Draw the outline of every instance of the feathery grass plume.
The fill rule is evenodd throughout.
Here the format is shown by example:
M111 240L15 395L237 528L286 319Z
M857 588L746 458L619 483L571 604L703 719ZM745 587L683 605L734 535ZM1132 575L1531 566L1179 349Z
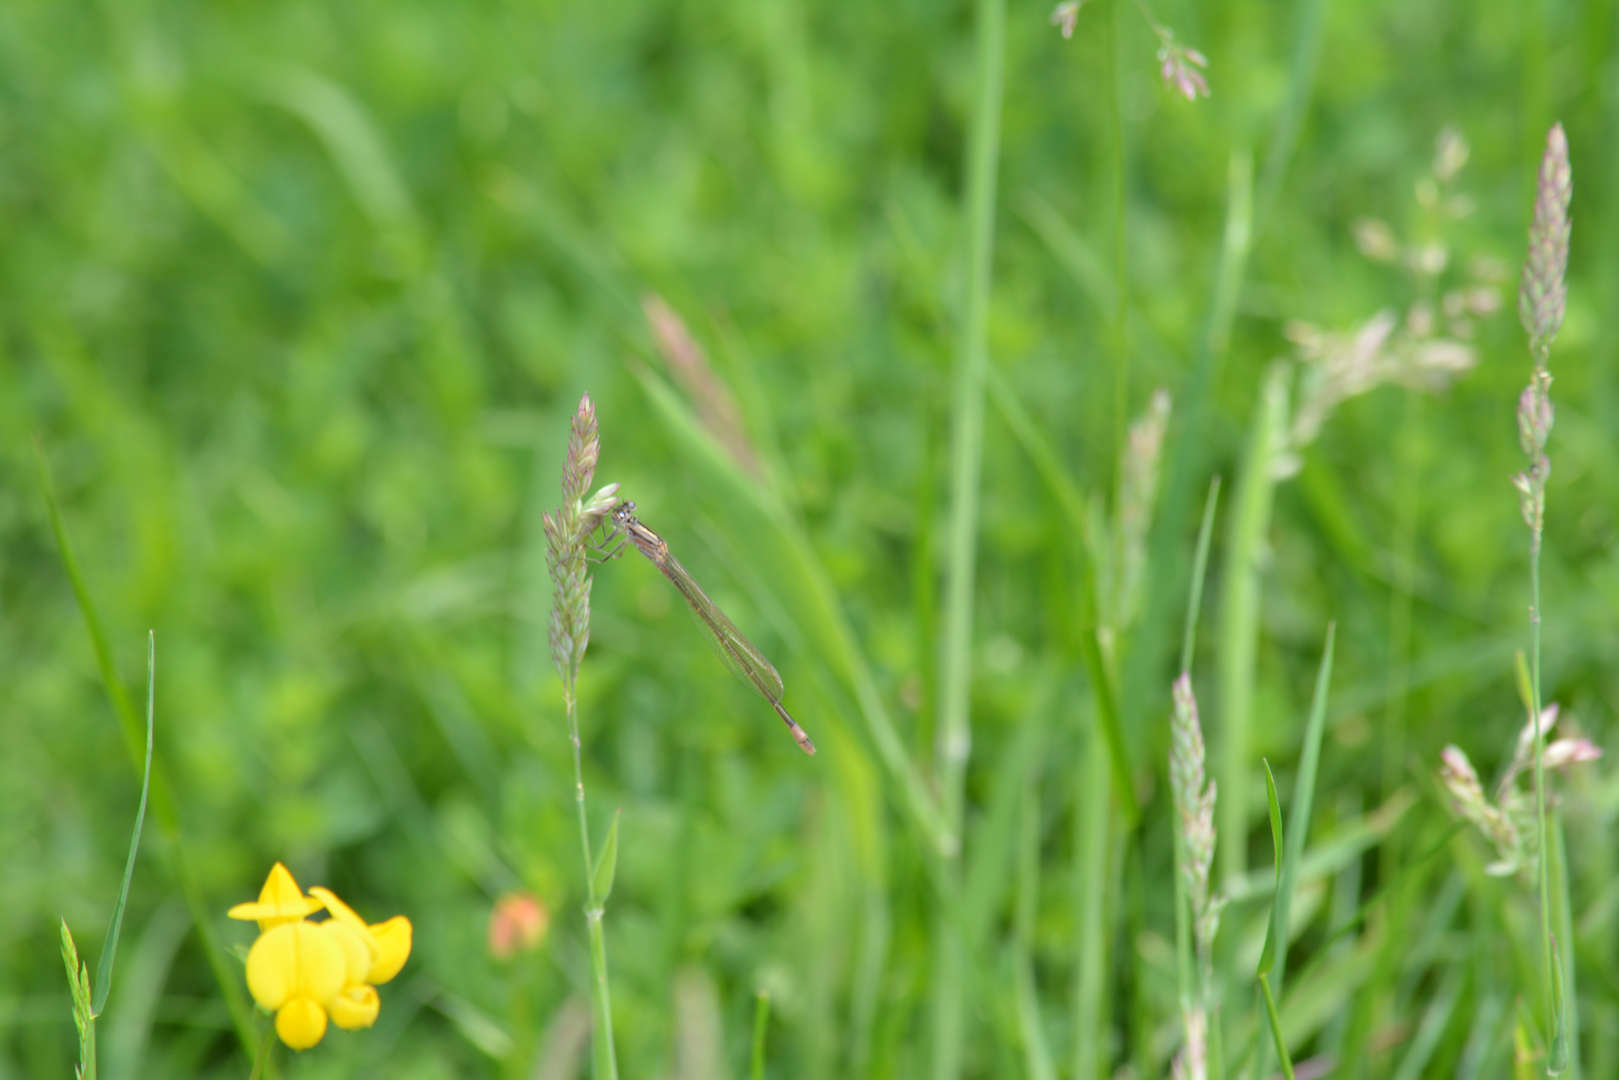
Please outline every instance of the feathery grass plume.
M1530 382L1520 396L1517 417L1521 445L1529 465L1512 480L1519 493L1521 513L1532 534L1532 551L1538 555L1544 526L1545 493L1551 467L1546 448L1555 418L1550 393L1552 378L1548 369L1550 348L1563 320L1566 303L1565 274L1571 225L1568 212L1572 193L1572 177L1566 138L1560 124L1552 127L1541 167L1533 218L1519 292L1519 316L1528 336L1534 367Z
M594 406L587 394L581 398L571 426L567 455L561 479L563 506L542 516L547 545L547 563L554 589L550 628L550 644L553 661L564 686L565 707L574 765L576 814L583 859L587 898L585 911L589 938L593 1069L596 1080L611 1080L617 1076L604 935L602 920L616 862L617 818L599 857L592 856L584 791L576 693L579 668L588 645L591 579L587 569L588 538L617 503L617 484L607 485L585 500L601 450Z
M1560 327L1564 316L1566 297L1565 274L1571 225L1569 214L1572 191L1572 177L1567 139L1560 123L1551 128L1539 174L1537 194L1519 293L1519 310L1522 323L1529 337L1538 372L1545 368L1552 342Z
M658 294L649 292L642 296L641 303L659 352L691 401L701 423L742 470L755 478L762 474L761 462L748 438L741 411L731 391L714 372L702 347L691 334L684 321Z
M1180 824L1184 851L1182 873L1192 917L1193 938L1199 966L1198 1000L1184 1010L1185 1041L1182 1053L1176 1060L1176 1075L1192 1080L1202 1080L1207 1074L1209 1012L1212 1006L1213 944L1225 899L1210 892L1210 877L1217 838L1214 817L1218 786L1205 776L1205 750L1197 706L1189 674L1183 672L1173 684L1173 718L1171 727L1170 772L1172 794Z
M1078 14L1085 0L1064 0L1054 8L1049 18L1049 23L1059 28L1061 35L1065 40L1072 38L1076 27Z
M1198 50L1177 42L1172 29L1158 22L1142 0L1135 0L1137 8L1159 41L1157 60L1164 85L1190 101L1210 97L1210 89L1203 72L1208 66L1208 58ZM1075 32L1079 12L1087 0L1064 0L1053 9L1048 20L1051 25L1058 27L1064 39L1071 39Z
M1210 89L1202 71L1208 67L1207 58L1198 50L1182 45L1174 40L1172 30L1154 24L1154 28L1160 38L1160 47L1157 54L1161 77L1166 86L1178 92L1189 101L1194 101L1200 96L1206 98L1210 96Z
M550 622L550 646L554 664L571 698L589 638L591 578L587 571L586 540L616 504L617 483L604 486L587 503L583 498L593 478L599 455L599 437L593 403L587 394L582 397L571 428L566 462L562 475L563 506L541 515L547 543L547 565L555 590Z
M1527 469L1513 478L1524 520L1529 530L1530 614L1529 713L1531 720L1542 715L1540 562L1550 464L1546 450L1555 415L1550 397L1549 353L1564 316L1566 293L1564 278L1568 255L1572 177L1567 140L1560 123L1552 125L1539 171L1536 200L1519 290L1519 314L1528 338L1534 367L1528 386L1519 397L1517 416L1521 447L1528 461ZM1553 954L1549 859L1537 857L1542 947L1542 977L1546 986L1545 1031L1554 1058L1567 1051L1564 1016L1578 1013L1566 1003ZM1536 852L1547 851L1544 731L1532 733L1533 747Z
M1554 702L1541 711L1538 722L1526 722L1515 743L1513 755L1495 787L1493 802L1486 794L1479 778L1466 753L1452 744L1442 751L1439 778L1450 795L1453 812L1478 828L1496 849L1497 859L1485 869L1492 876L1517 875L1524 884L1532 884L1538 867L1537 806L1534 791L1521 788L1516 781L1533 769L1537 742L1544 739L1560 718L1559 706ZM1558 769L1602 758L1602 750L1586 738L1577 735L1545 744L1541 761L1543 769Z
M1147 410L1130 425L1119 467L1120 473L1114 518L1109 529L1099 508L1094 508L1097 537L1106 537L1107 551L1097 551L1101 617L1110 637L1131 627L1138 612L1146 564L1146 538L1150 529L1159 480L1163 442L1171 410L1171 396L1161 388L1154 393Z
M1477 351L1465 341L1474 335L1473 319L1485 317L1500 309L1500 298L1494 286L1500 276L1491 263L1474 259L1466 265L1464 279L1445 291L1438 314L1430 300L1452 262L1450 246L1443 241L1444 229L1472 212L1472 200L1449 189L1471 152L1457 129L1448 126L1438 134L1431 171L1417 183L1416 196L1426 222L1427 239L1406 241L1381 219L1356 218L1351 229L1357 249L1369 260L1403 267L1411 276L1414 295L1403 317L1388 307L1346 332L1331 331L1300 320L1289 322L1284 333L1294 344L1302 375L1286 453L1277 458L1277 480L1291 477L1301 465L1300 452L1315 439L1332 411L1343 402L1389 383L1434 393L1477 365Z
M87 965L80 961L75 944L64 918L61 922L61 949L70 984L74 1020L79 1035L80 1061L75 1068L76 1080L95 1080L97 1073L95 1018L91 1005L91 982Z

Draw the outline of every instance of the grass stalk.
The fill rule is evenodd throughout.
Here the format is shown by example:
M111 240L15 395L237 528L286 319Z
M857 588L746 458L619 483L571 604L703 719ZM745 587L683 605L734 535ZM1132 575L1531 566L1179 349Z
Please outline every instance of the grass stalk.
M1273 902L1265 940L1256 974L1273 1040L1286 1080L1295 1080L1284 1033L1268 977L1276 968L1277 942L1286 940L1286 927L1278 923L1279 917L1285 918L1283 900L1285 861L1284 854L1284 831L1274 777L1267 761L1263 763L1276 870L1275 898ZM1256 1053L1253 1071L1254 1077L1263 1077L1265 1072L1262 1040L1256 1039Z
M1020 809L1012 954L1015 1005L1026 1073L1031 1080L1058 1080L1046 1034L1033 972L1032 956L1040 887L1040 774L1038 768L1031 770L1023 787Z
M549 639L553 662L562 682L575 783L574 799L587 898L585 909L590 965L590 997L592 1017L592 1064L595 1080L616 1080L617 1074L603 917L616 868L617 817L599 856L593 858L583 777L577 694L578 674L589 640L591 578L587 570L587 544L589 535L616 502L613 484L585 502L600 450L594 406L587 394L582 398L573 419L562 481L563 506L543 516L548 568L554 590Z
M1261 591L1275 482L1272 468L1287 431L1288 395L1285 369L1278 365L1267 374L1257 406L1228 524L1224 579L1226 592L1221 613L1221 650L1219 668L1222 733L1220 762L1217 777L1221 793L1218 831L1224 838L1220 859L1222 883L1230 883L1244 872L1248 813L1246 783L1261 610Z
M1110 349L1112 361L1112 441L1117 453L1123 453L1126 428L1129 356L1128 333L1129 304L1126 169L1122 105L1119 90L1119 22L1116 11L1125 0L1113 0L1101 6L1101 37L1103 41L1105 98L1108 117L1108 164L1111 183L1114 260L1115 308L1110 325Z
M1149 540L1149 565L1161 568L1176 565L1175 553L1182 538L1194 490L1193 484L1206 444L1204 429L1229 343L1253 232L1254 213L1252 157L1245 151L1233 151L1229 160L1226 214L1208 307L1201 333L1197 336L1191 374L1176 395L1178 432L1168 445L1164 489ZM1155 666L1162 661L1164 641L1182 587L1177 573L1162 573L1149 578L1143 617L1128 659L1123 684L1133 700L1125 708L1135 716L1134 697L1153 684Z
M212 912L191 869L172 787L160 760L152 763L150 778L150 801L174 878L199 935L206 960L227 1007L238 1043L250 1059L256 1057L259 1042L264 1036L256 1030L237 964L228 962L215 928ZM95 655L104 690L118 720L132 763L144 773L146 765L139 720L113 660L108 637L68 536L42 446L36 438L34 447L36 469L58 551L74 592Z
M1519 317L1528 336L1534 368L1529 385L1519 399L1517 414L1521 446L1529 465L1515 480L1523 518L1529 530L1531 721L1534 725L1534 783L1538 840L1537 859L1544 996L1544 1021L1548 1048L1548 1074L1561 1073L1569 1053L1562 1018L1574 1012L1572 981L1565 988L1554 967L1550 894L1549 848L1543 758L1545 730L1539 719L1543 706L1541 659L1542 610L1540 564L1544 530L1546 485L1551 466L1546 451L1554 419L1550 390L1549 355L1564 316L1566 297L1565 273L1570 229L1568 211L1573 188L1566 137L1559 123L1549 131L1539 173L1536 199L1519 294Z
M1568 990L1564 1010L1564 1022L1569 1049L1568 1074L1572 1080L1578 1080L1582 1071L1578 1052L1580 1027L1576 996L1573 991L1576 981L1576 953L1571 904L1569 870L1563 817L1559 811L1553 811L1549 827L1551 845L1549 853L1555 882L1553 909L1557 928L1554 945L1557 949Z
M1095 600L1095 567L1088 543L1068 544L1069 554L1078 561L1080 624L1080 658L1090 681L1099 724L1104 736L1120 811L1126 827L1133 827L1141 813L1130 784L1130 767L1112 678L1104 663ZM991 369L987 382L990 398L1035 467L1036 473L1056 498L1073 536L1085 536L1089 529L1083 497L1061 462L1051 440L1029 413L1003 375Z
M767 991L759 990L756 994L750 1061L750 1080L763 1080L765 1074L766 1048L766 1038L770 1007L770 998Z
M1267 976L1261 974L1259 981L1270 1029L1285 1080L1295 1080L1294 1068L1288 1052L1275 998ZM1263 1066L1255 1071L1257 1076L1263 1076Z
M976 21L977 85L970 122L966 186L966 291L953 378L950 445L950 522L946 536L942 660L936 754L942 810L947 828L957 837L962 833L966 771L972 744L970 705L976 556L983 441L985 379L988 366L988 324L992 277L1005 37L1005 0L978 0ZM964 1033L963 944L940 918L935 953L932 1074L936 1080L954 1080L960 1073ZM960 878L959 859L951 857L943 871L954 887Z
M1274 956L1274 993L1282 992L1289 939L1291 904L1296 889L1312 812L1335 647L1335 623L1329 623L1302 748L1298 774L1289 815L1289 824L1280 864L1272 918ZM1258 1052L1258 1075L1264 1075L1265 1053L1261 1042ZM1270 996L1273 990L1269 980L1262 979L1262 987L1271 1008Z
M1108 1009L1103 987L1111 967L1107 921L1110 880L1110 862L1112 773L1106 758L1105 739L1097 723L1090 726L1078 784L1077 804L1079 845L1075 882L1078 900L1077 980L1075 998L1075 1077L1084 1080L1107 1075L1105 1058Z

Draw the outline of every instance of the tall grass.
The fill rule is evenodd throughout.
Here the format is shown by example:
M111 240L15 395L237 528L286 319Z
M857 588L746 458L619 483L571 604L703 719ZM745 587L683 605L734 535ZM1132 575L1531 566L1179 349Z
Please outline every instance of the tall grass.
M0 252L0 623L7 691L0 760L0 1075L67 1075L81 1048L59 962L61 916L88 958L112 910L139 780L138 633L156 625L171 644L152 774L153 861L131 877L119 975L96 1031L102 1075L247 1076L258 1036L213 920L277 857L304 863L361 906L410 912L421 936L396 998L371 1031L325 1041L290 1068L323 1075L771 1077L1207 1076L1496 1077L1543 1071L1554 1052L1596 1077L1616 1060L1611 768L1618 598L1612 284L1619 279L1608 12L1419 2L1396 12L1317 3L1007 5L575 4L537 6L149 6L91 11L24 3L2 14ZM1501 479L1523 466L1506 420L1520 338L1495 307L1522 238L1527 143L1557 113L1582 172L1556 358L1556 446L1535 444L1526 477L1546 498L1525 593L1521 541ZM643 507L720 605L777 665L821 754L807 759L697 643L667 586L643 565L582 563L589 459ZM532 897L545 934L532 952L491 952L486 927L511 891ZM1468 192L1436 182L1433 136L1452 125L1472 145ZM1516 794L1497 791L1526 719L1557 703L1558 735L1530 738ZM1510 806L1523 822L1511 868L1482 822ZM1428 379L1440 338L1476 361L1464 378ZM1276 790L1277 866L1264 850L1267 765ZM593 450L576 406L587 391L607 439ZM1512 707L1510 656L1523 644L1528 701ZM27 442L39 433L52 467L41 498ZM1524 415L1550 422L1550 393L1539 373ZM1228 478L1218 516L1199 501L1214 474Z

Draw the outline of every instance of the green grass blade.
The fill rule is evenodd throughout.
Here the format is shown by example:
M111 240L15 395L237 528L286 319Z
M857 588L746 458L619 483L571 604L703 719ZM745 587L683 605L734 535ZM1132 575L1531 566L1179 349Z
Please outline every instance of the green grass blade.
M255 1030L238 968L227 962L212 920L213 915L190 868L169 784L160 763L148 766L140 744L140 727L132 705L115 668L104 628L67 534L41 442L34 440L36 470L57 545L90 638L105 692L120 723L132 762L141 762L143 773L150 769L150 803L166 841L171 869L200 937L208 964L225 1000L238 1041L249 1056L255 1056L262 1036Z
M104 690L120 723L127 749L133 762L140 762L143 756L140 745L140 727L135 710L113 662L108 638L65 528L42 445L36 437L33 445L37 475L45 501L54 537L88 632ZM165 801L159 818L172 820L172 809L168 808Z
M758 990L756 995L751 1052L750 1074L751 1080L763 1080L765 1072L766 1040L770 1008L770 997L766 990Z
M1034 464L1038 475L1052 492L1063 511L1075 541L1067 545L1070 554L1078 560L1081 583L1079 648L1097 709L1097 719L1104 735L1112 773L1112 781L1127 828L1133 828L1140 818L1140 809L1135 796L1114 681L1104 662L1095 615L1095 568L1090 558L1088 545L1083 539L1090 529L1082 495L1063 467L1049 438L1023 405L1003 375L992 369L987 382L990 395L1000 414Z
M1113 785L1100 725L1092 724L1087 737L1076 798L1078 849L1075 884L1078 925L1075 1001L1075 1076L1088 1077L1106 1075L1105 1064L1108 1000L1104 990L1107 973L1111 970L1108 913L1117 909L1120 880L1110 872L1113 864L1112 849L1116 843L1109 806Z
M1551 952L1553 963L1553 973L1551 989L1553 1024L1553 1031L1547 1058L1547 1074L1551 1076L1560 1075L1568 1069L1570 1064L1570 1047L1568 1030L1567 1007L1562 953L1554 934L1551 939Z
M1271 210L1277 205L1287 168L1295 150L1312 91L1322 35L1324 0L1305 0L1297 8L1297 19L1291 57L1288 93L1279 114L1258 187L1258 204L1262 214Z
M1267 795L1276 872L1276 898L1281 894L1283 853L1283 826L1274 778L1267 760L1263 761L1267 790ZM1277 934L1276 903L1273 899L1266 937L1256 972L1256 977L1263 978L1272 970L1275 954L1275 942Z
M1025 1069L1030 1080L1056 1080L1057 1075L1045 1029L1031 955L1033 947L1040 889L1040 771L1037 766L1030 769L1023 785L1018 827L1017 890L1014 910L1012 954L1015 1007Z
M117 901L97 970L92 1015L99 1016L103 1011L110 989L113 967L130 885L140 843L150 788L155 707L155 632L149 631L147 712L145 758L140 802L127 856L126 865Z
M1461 994L1464 979L1454 972L1444 978L1424 1013L1412 1039L1410 1047L1391 1080L1418 1080L1429 1073L1425 1071L1432 1060L1453 1014Z
M1550 821L1550 869L1554 885L1553 910L1558 929L1553 941L1554 956L1561 970L1554 972L1554 989L1564 991L1562 1025L1569 1054L1569 1071L1573 1080L1577 1080L1584 1070L1578 1055L1572 1051L1580 1045L1581 1027L1578 1008L1575 938L1570 899L1570 881L1562 810L1554 807Z
M1220 478L1217 474L1211 481L1196 546L1183 638L1180 672L1190 674L1193 662L1196 630L1200 609L1213 528L1220 488Z
M607 835L592 871L591 884L591 894L594 905L599 906L605 904L612 891L616 872L619 826L622 810L615 813Z
M1253 184L1251 159L1246 151L1233 151L1229 160L1226 217L1206 317L1196 343L1192 369L1183 386L1175 389L1176 413L1181 420L1165 451L1163 492L1149 539L1149 565L1157 568L1174 567L1193 495L1194 477L1207 450L1206 418L1212 407L1230 337L1252 237L1253 215ZM1153 686L1153 670L1163 661L1170 621L1179 607L1181 583L1178 572L1150 575L1143 614L1123 682L1128 689Z
M1335 647L1335 623L1329 623L1299 764L1299 771L1289 814L1289 824L1276 901L1277 949L1275 991L1280 994L1283 988L1291 906L1302 864L1313 804Z

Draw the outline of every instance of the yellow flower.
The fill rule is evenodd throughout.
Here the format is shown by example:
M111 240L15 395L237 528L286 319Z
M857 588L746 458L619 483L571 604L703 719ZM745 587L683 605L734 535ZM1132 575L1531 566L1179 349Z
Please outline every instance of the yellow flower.
M238 904L228 912L232 918L257 921L262 933L247 955L247 982L256 1002L275 1014L275 1029L284 1043L301 1052L322 1040L329 1022L350 1030L372 1026L381 1004L373 984L386 982L399 973L411 949L411 923L401 915L371 927L328 889L315 888L305 897L283 864L275 864L256 903ZM324 906L332 918L315 924L304 919Z
M304 895L288 870L278 861L271 870L261 891L258 902L238 904L229 909L228 916L234 919L257 921L261 934L277 926L297 922L320 909L321 902Z
M346 973L342 991L331 1007L331 1019L340 1027L350 1030L372 1026L381 1004L373 985L390 981L402 968L410 953L412 928L408 918L396 916L380 924L368 925L330 890L315 886L310 890L326 907L332 918L320 925L342 944L346 961Z
M328 1009L344 988L348 962L339 936L325 929L325 925L298 921L275 926L261 935L249 952L247 962L247 983L252 996L260 1005L276 1014L276 1032L289 1047L300 1051L319 1043L326 1030Z

